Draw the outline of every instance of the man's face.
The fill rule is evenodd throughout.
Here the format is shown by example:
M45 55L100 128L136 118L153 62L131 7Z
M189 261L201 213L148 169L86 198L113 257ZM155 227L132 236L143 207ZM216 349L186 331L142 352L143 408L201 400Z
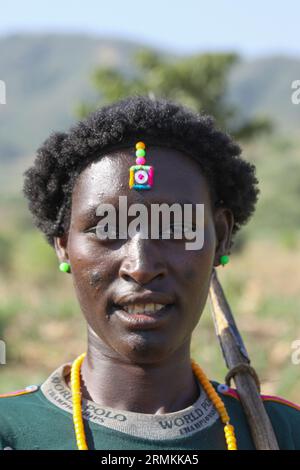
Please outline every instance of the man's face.
M105 353L130 361L149 362L160 360L179 349L189 347L192 332L197 324L206 302L212 269L217 262L215 257L217 240L208 184L202 175L198 163L178 150L154 146L147 148L147 164L154 167L154 186L149 190L129 189L129 167L135 164L134 150L125 149L108 154L85 169L76 181L73 192L70 227L65 249L66 258L70 262L75 290L83 313L91 330ZM102 240L97 237L96 226L100 219L96 214L97 207L106 202L118 209L120 196L127 196L127 207L134 203L145 204L150 209L152 203L160 204L187 203L204 204L204 243L202 249L186 250L186 239L145 239L137 232L132 238ZM137 297L146 295L146 303L167 304L162 310L160 319L150 324L131 324L123 307Z

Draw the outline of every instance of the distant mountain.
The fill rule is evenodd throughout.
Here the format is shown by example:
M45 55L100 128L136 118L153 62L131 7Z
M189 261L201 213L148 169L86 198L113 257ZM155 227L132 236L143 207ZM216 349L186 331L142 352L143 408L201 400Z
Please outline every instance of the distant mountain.
M252 117L258 114L268 115L274 122L279 130L285 132L295 132L300 130L300 105L296 105L292 103L291 97L293 90L291 87L292 82L296 80L300 80L300 58L281 56L269 57L246 61L244 60L233 69L231 76L229 98L240 107L245 117Z
M32 154L51 131L67 129L76 119L74 112L76 103L83 101L92 101L97 98L90 82L90 76L95 67L101 65L111 65L120 68L127 74L132 73L133 66L132 57L135 50L144 45L128 41L104 38L75 35L15 35L0 38L0 80L5 80L7 91L7 105L0 105L0 162L7 163L20 157L25 158ZM229 99L243 110L244 117L253 116L258 113L271 116L281 130L292 133L299 128L300 118L300 105L293 105L291 101L291 82L300 78L300 58L277 57L254 60L243 60L235 67L230 78Z

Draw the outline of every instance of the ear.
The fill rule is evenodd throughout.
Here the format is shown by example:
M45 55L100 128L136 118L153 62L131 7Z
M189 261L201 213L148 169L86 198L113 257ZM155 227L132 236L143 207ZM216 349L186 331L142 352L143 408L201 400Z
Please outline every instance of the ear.
M224 255L229 253L231 239L234 222L234 218L233 214L231 210L225 207L221 207L216 209L214 215L215 227L217 239L217 244L214 263L214 266L220 266L220 256Z
M68 249L68 234L64 233L61 237L54 237L54 246L59 262L69 262Z

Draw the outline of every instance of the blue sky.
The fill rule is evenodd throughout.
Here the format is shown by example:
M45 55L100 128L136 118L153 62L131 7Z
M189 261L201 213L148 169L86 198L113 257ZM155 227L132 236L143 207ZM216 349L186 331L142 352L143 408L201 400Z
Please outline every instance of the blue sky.
M300 2L296 0L275 1L267 0L257 0L238 2L238 0L172 0L153 0L149 1L135 0L53 0L49 1L35 0L9 0L0 3L0 35L22 32L59 32L68 33L77 32L95 35L106 35L139 41L146 44L177 52L190 53L206 50L234 50L249 56L258 56L281 53L300 56Z

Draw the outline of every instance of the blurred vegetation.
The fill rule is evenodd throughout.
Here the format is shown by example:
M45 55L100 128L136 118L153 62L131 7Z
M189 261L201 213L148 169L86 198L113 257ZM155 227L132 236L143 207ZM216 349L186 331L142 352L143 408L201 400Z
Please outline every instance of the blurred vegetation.
M299 366L291 363L291 343L300 337L300 303L299 290L300 242L298 203L300 187L300 142L274 136L272 138L262 137L244 146L245 157L256 164L261 193L256 212L249 224L238 233L229 264L224 268L218 268L218 273L255 367L259 373L264 393L281 395L298 403L300 394ZM86 348L86 327L73 289L71 277L58 271L58 262L53 249L46 242L43 236L33 227L25 202L22 197L2 195L0 199L0 267L0 338L6 341L7 352L6 365L0 365L0 391L4 392L44 380L61 362L70 361ZM208 302L193 336L192 353L212 379L223 382L226 370L214 331Z
M135 72L134 76L126 76L124 72L112 67L104 66L97 68L92 76L92 81L99 94L100 102L105 104L116 101L129 95L138 94L163 97L174 100L188 106L198 112L205 112L215 117L218 124L221 128L229 130L232 135L241 140L249 140L262 133L269 133L272 129L272 123L270 119L264 116L242 120L238 107L228 103L228 97L229 74L239 60L239 55L232 53L207 53L173 59L168 58L149 48L141 48L136 51L133 59ZM83 117L98 107L100 103L91 105L83 103L77 107L78 116Z
M18 34L0 36L1 77L8 85L8 106L1 106L0 119L0 185L6 184L8 167L13 162L13 171L16 175L15 165L22 162L26 157L31 158L36 149L48 135L50 130L65 130L75 121L74 110L76 103L81 102L95 103L104 101L104 97L94 91L90 85L90 75L95 68L100 65L122 72L127 78L136 77L138 73L134 59L134 53L141 49L141 42L103 36L99 37L80 34ZM237 124L261 117L270 116L277 130L299 134L300 106L291 106L290 93L290 85L299 75L300 57L277 55L258 57L241 57L229 68L228 87L225 98L229 106L239 108ZM159 48L158 52L163 61L180 65L178 61L182 54ZM218 78L213 78L212 83L213 87ZM8 165L2 173L2 164ZM181 68L185 68L184 62Z

